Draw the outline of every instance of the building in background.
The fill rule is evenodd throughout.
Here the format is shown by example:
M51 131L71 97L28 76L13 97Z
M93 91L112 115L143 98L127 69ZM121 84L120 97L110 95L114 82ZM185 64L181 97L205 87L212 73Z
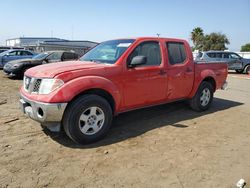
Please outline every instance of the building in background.
M59 50L72 51L76 52L79 56L83 55L87 51L97 45L98 43L90 41L67 40L58 38L35 37L34 37L18 37L20 38L7 39L6 42L6 46L11 47L22 47L39 53L39 52Z

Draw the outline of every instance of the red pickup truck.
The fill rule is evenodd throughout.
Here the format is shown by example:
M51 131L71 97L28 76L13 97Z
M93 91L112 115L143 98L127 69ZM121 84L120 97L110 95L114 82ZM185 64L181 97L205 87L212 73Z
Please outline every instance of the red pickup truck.
M106 135L112 123L113 116L123 112L146 107L185 99L189 100L191 108L197 111L202 111L208 109L213 99L213 95L216 90L226 86L227 70L227 65L224 63L202 63L194 62L191 50L189 45L185 40L165 38L152 38L146 38L126 39L122 39L107 41L100 44L87 53L77 61L73 61L61 63L54 63L38 66L30 69L25 72L23 85L20 90L20 103L22 110L26 115L47 127L52 131L59 131L62 126L67 134L73 141L80 143L88 143L96 141Z

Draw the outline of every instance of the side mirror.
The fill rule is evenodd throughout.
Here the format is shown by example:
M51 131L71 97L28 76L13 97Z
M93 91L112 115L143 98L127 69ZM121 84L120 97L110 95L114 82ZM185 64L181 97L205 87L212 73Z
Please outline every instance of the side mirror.
M135 56L132 60L130 64L129 65L130 68L137 67L135 66L146 64L147 62L147 57L145 56Z

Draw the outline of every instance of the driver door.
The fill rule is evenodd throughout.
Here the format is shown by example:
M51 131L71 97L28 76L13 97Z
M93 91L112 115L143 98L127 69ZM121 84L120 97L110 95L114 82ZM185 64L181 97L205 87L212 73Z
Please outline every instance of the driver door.
M141 106L145 106L161 102L166 99L167 83L167 76L166 72L164 68L164 64L162 61L161 49L160 45L158 41L148 41L139 44L132 52L127 59L127 69L123 76L123 94L124 92L123 99L123 105L126 109L130 109L137 108ZM130 68L129 65L135 56L146 56L147 60L146 64Z
M242 63L240 59L240 55L239 57L238 55L234 53L230 53L229 55L229 59L228 64L229 69L234 69L232 70L237 69L243 69L243 67Z

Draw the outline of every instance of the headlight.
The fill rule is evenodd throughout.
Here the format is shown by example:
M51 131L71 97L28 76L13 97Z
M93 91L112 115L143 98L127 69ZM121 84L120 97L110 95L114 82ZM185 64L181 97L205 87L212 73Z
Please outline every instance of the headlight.
M56 89L62 86L65 83L62 80L58 79L42 79L40 85L38 94L48 94L55 90Z

